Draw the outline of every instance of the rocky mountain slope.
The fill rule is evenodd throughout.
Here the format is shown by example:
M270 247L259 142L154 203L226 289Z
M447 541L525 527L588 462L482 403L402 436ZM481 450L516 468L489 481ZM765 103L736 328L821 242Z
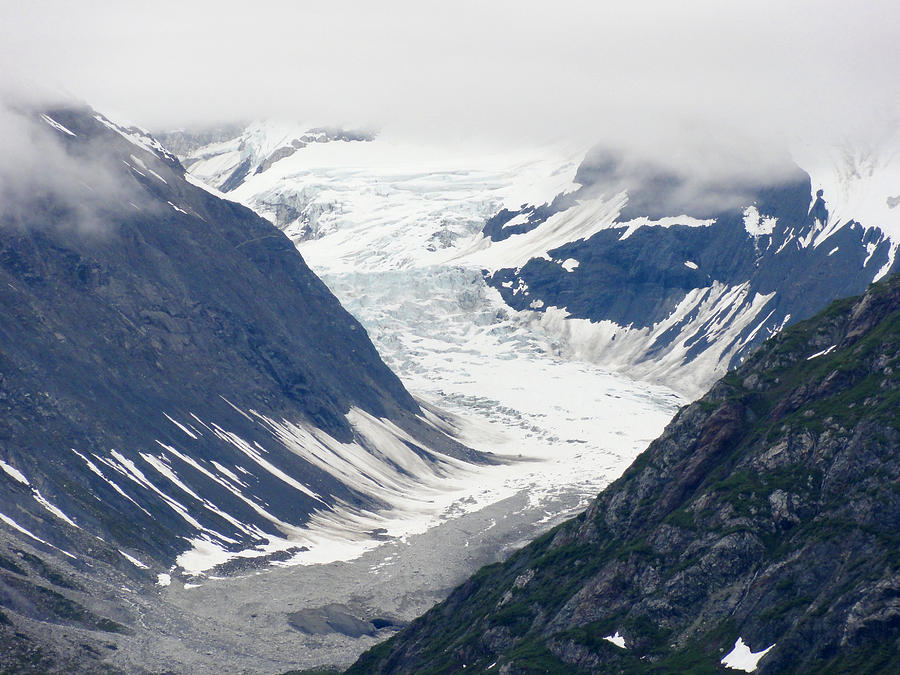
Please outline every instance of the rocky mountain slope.
M403 632L364 655L349 673L396 672L716 672L728 665L766 672L896 672L900 665L900 560L898 554L900 448L900 277L895 275L871 287L862 297L835 302L823 312L776 335L699 400L681 411L662 434L581 516L558 527L501 563L484 568Z
M260 561L308 555L327 560L330 546L377 540L385 535L382 513L419 515L444 493L444 480L488 459L450 439L440 418L423 410L381 360L364 331L309 269L286 236L248 209L191 184L178 160L143 130L117 125L89 108L67 107L51 110L11 110L28 150L2 165L0 204L0 495L0 621L5 636L21 635L23 652L9 648L4 657L40 652L26 637L66 625L89 632L70 640L96 646L96 631L130 631L136 624L118 590L122 584L168 583L171 575L233 570ZM51 667L35 655L40 670Z
M487 269L488 281L512 308L535 312L538 321L565 337L574 353L611 366L616 365L639 377L663 381L691 396L702 394L712 381L740 363L754 347L789 323L806 318L836 298L862 292L868 284L900 268L896 253L900 237L900 214L895 197L900 187L900 154L889 145L877 153L839 152L827 162L816 160L805 171L789 160L768 180L745 178L697 179L651 163L638 163L619 153L595 149L584 160L574 181L581 186L542 204L502 210L488 220L473 257Z

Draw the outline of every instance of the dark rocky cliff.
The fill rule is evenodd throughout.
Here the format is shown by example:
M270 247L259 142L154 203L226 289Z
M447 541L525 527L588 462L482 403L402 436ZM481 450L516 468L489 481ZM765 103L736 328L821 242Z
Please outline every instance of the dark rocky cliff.
M346 414L354 409L371 420L389 420L411 452L439 476L443 470L440 452L480 462L480 456L451 440L422 419L418 405L380 358L361 325L346 312L280 231L248 209L189 184L179 162L143 131L115 125L88 108L68 107L54 110L16 112L31 152L18 167L5 160L0 178L0 534L0 670L30 666L41 672L87 670L96 635L83 634L53 647L54 638L65 625L85 631L123 631L136 620L119 596L122 583L154 583L158 573L173 572L176 557L198 542L228 551L248 550L303 527L313 513L339 506L357 513L387 507L379 490L362 490L283 439L268 420L299 425L308 432L307 443L352 444L412 482L417 478L379 453L378 443L362 439Z
M774 645L758 664L758 672L898 672L900 668L900 490L900 276L872 285L863 297L834 303L822 313L774 337L699 400L681 411L658 439L580 516L553 530L501 563L483 569L404 631L364 655L349 673L551 672L716 672L739 636L755 653ZM603 638L617 634L624 638L624 649Z

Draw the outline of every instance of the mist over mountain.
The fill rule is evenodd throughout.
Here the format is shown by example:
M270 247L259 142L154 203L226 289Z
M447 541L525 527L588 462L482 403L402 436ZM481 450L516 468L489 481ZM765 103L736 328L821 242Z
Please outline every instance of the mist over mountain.
M576 355L619 366L642 378L662 381L694 397L704 391L715 377L740 364L754 347L790 323L807 317L836 298L858 291L898 270L897 250L900 239L900 213L890 206L900 175L896 138L875 151L848 150L829 165L813 163L808 173L785 155L782 169L763 181L724 175L717 178L685 177L660 165L641 164L599 147L587 155L576 176L577 187L541 204L525 204L519 209L503 209L488 220L473 258L487 267L487 280L512 308L537 312L542 323L558 331ZM547 239L555 231L567 234Z
M334 287L353 274L410 268L427 278L426 268L478 270L519 320L548 336L546 350L598 364L696 397L770 335L824 307L835 298L859 291L897 268L900 211L890 205L900 177L900 136L886 137L881 147L796 148L796 161L785 147L766 175L755 175L718 157L700 172L602 146L579 151L558 144L513 152L455 151L439 146L418 159L423 165L401 165L410 148L390 133L354 137L353 132L311 133L308 126L259 121L228 138L199 147L181 156L194 175L268 217L285 231ZM482 174L499 161L517 165L518 178ZM341 296L351 305L364 287ZM453 183L464 175L467 194Z
M78 9L62 2L8 6L0 35L0 59L6 64L1 84L21 90L55 87L112 114L158 131L271 117L281 121L397 129L412 138L455 142L476 137L484 145L562 138L605 143L641 156L698 170L727 158L740 158L743 170L758 173L797 134L811 140L874 139L897 120L898 83L892 76L898 65L893 30L899 11L889 2L859 8L832 1L710 3L700 0L675 5L657 0L602 3L566 0L551 7L537 2L462 3L453 8L400 0L381 7L345 0L314 7L274 1L258 8L202 0L187 7L170 1L139 8L106 1L92 3L89 23ZM224 49L230 39L240 47Z
M0 672L273 673L312 668L357 672L852 672L897 671L896 542L896 324L900 234L900 7L897 3L640 1L326 3L66 3L5 3L0 31Z

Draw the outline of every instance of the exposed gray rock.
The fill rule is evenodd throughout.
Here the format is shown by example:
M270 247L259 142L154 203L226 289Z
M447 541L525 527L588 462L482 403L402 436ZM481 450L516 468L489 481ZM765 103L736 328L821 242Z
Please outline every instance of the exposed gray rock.
M719 381L704 398L682 410L649 449L580 516L533 542L501 565L484 569L397 636L363 656L348 673L457 671L465 653L467 668L484 669L494 662L504 672L713 672L739 636L756 651L775 645L759 663L759 673L896 672L900 667L900 565L896 534L900 529L900 419L897 415L900 385L900 276L872 286L863 298L836 303L825 312L773 338L735 372ZM496 600L528 572L529 581L498 608ZM626 650L602 638L617 632L626 638ZM505 640L481 640L481 636L502 626ZM837 345L831 353L808 359L824 343Z

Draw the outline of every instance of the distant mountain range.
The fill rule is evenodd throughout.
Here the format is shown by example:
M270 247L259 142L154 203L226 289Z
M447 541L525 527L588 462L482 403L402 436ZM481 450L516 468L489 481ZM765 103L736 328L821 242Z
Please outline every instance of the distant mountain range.
M900 164L888 147L879 156L841 154L830 168L814 178L795 165L785 167L776 180L761 184L690 183L686 177L653 165L632 166L624 156L598 149L588 155L575 178L581 187L542 205L501 211L485 223L484 236L492 243L482 254L490 268L487 278L511 307L543 313L542 321L566 336L574 353L608 365L617 365L642 378L662 380L692 396L700 395L715 377L740 364L753 348L785 326L811 315L833 299L862 292L868 284L900 269L897 250L900 239L900 212L890 190L900 191ZM541 246L550 231L570 229L569 241Z
M575 172L560 158L522 204L505 197L498 202L473 202L470 209L484 215L479 231L470 231L467 224L433 216L432 237L391 243L420 265L437 264L479 268L509 307L529 315L536 326L555 337L555 348L563 355L592 361L644 380L660 382L695 398L769 336L825 307L832 299L862 292L868 284L900 269L900 143L870 151L820 148L802 153L809 166L801 168L786 155L772 177L740 178L740 166L731 172L736 178L694 178L691 174L599 147L588 152ZM306 130L306 126L256 122L227 138L203 145L204 135L189 136L182 159L196 176L266 216L308 250L318 250L343 221L358 218L356 202L379 185L380 165L391 165L390 140L362 132ZM314 132L317 143L369 142L354 153L344 181L336 181L325 150L306 149ZM416 192L396 192L384 207L395 210L399 219L415 209ZM458 193L448 190L443 199L456 199ZM423 158L422 183L427 176L427 160Z

